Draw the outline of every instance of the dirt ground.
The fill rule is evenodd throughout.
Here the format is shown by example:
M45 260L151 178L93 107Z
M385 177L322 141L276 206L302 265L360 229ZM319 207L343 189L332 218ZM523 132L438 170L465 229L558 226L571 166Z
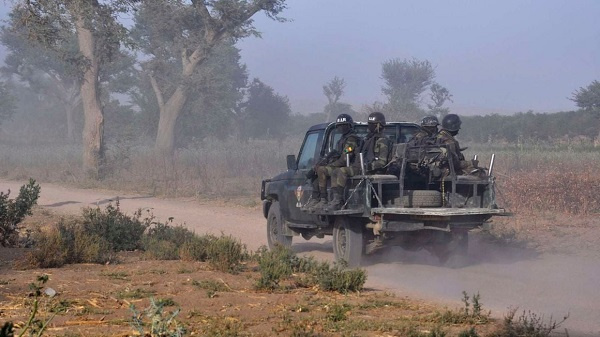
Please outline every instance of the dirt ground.
M568 311L570 315L568 328L571 336L600 336L600 297L595 290L600 281L600 219L565 217L547 214L536 217L517 216L497 223L502 229L495 243L478 236L470 250L471 260L459 266L439 266L424 252L410 253L391 250L373 258L366 267L369 276L365 290L359 294L340 295L321 291L317 288L270 293L253 290L258 274L251 265L237 276L213 271L205 264L179 261L147 261L137 252L122 254L122 263L114 265L72 265L57 269L16 270L11 263L25 252L21 249L0 249L0 322L11 320L21 325L26 321L31 301L28 286L37 275L48 274L51 280L45 285L58 292L53 299L44 298L41 308L46 316L51 306L57 312L49 327L48 334L58 336L118 336L133 335L131 304L139 311L148 307L150 297L168 302L167 311L182 309L177 317L193 335L225 336L248 335L262 336L281 335L309 336L318 334L325 335L389 336L402 335L409 325L422 332L428 332L448 305L452 310L461 307L462 290L472 294L481 293L485 309L492 309L492 315L500 321L508 306L535 310L540 308L556 318ZM35 216L26 220L32 225L46 225L62 214L78 214L82 207L104 206L119 196L122 208L130 214L138 208L149 209L160 219L175 216L174 223L182 223L199 233L230 234L241 239L252 251L266 243L264 219L257 207L226 207L218 203L189 200L167 200L110 191L82 190L44 184ZM327 260L332 260L329 238L307 241L295 239L293 250ZM17 191L22 182L0 181L0 189ZM470 325L447 325L450 337ZM483 336L495 326L477 325L477 331Z

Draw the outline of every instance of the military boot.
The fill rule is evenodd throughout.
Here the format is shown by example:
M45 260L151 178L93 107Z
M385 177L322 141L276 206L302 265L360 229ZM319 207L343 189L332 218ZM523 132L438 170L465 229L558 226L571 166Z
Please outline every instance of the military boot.
M327 200L327 198L321 197L318 203L317 203L308 211L315 212L316 212L324 210L328 203Z
M321 198L321 195L318 190L314 191L313 192L310 201L301 207L301 210L304 211L312 211L314 207L318 204Z
M341 209L344 203L343 196L342 197L343 192L343 188L339 187L334 187L336 188L332 188L333 195L332 199L327 205L325 209L328 212L339 210Z

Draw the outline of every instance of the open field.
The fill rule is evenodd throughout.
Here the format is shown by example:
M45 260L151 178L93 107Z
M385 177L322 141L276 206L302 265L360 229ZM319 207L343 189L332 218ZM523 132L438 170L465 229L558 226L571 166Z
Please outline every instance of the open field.
M473 260L465 266L451 268L436 266L427 255L391 251L386 258L376 257L367 268L369 275L366 291L360 294L340 295L309 289L273 294L255 291L252 287L257 272L251 269L237 276L219 274L201 263L147 261L134 254L125 256L123 265L75 265L53 270L15 271L2 264L2 295L2 315L10 314L25 320L23 300L33 276L46 272L51 274L50 286L65 294L67 316L58 318L53 335L90 335L93 329L110 327L110 335L123 335L134 330L124 321L130 317L126 302L119 303L117 288L133 290L152 288L157 297L170 298L182 307L181 320L198 329L233 329L233 336L251 332L255 335L301 335L302 331L325 335L350 335L357 327L333 325L326 316L332 306L343 311L349 308L347 324L367 317L369 328L355 335L407 335L399 332L408 327L391 327L377 318L386 316L411 317L410 321L418 323L417 332L429 334L438 322L432 317L445 311L443 303L449 304L453 311L460 307L461 290L472 294L480 290L486 308L493 310L493 317L500 320L510 305L536 310L559 319L569 311L572 316L565 322L572 336L592 336L600 330L598 317L594 318L594 295L590 287L600 276L600 244L599 200L596 190L600 183L600 153L592 149L566 149L542 151L532 148L492 148L471 146L467 154L478 154L483 164L490 159L486 153L495 152L499 203L517 214L513 217L494 221L491 232L471 254ZM153 206L162 220L174 215L177 222L197 231L217 234L221 231L243 237L251 250L265 243L264 220L260 215L257 196L261 180L285 168L285 155L295 153L300 140L278 144L274 142L252 142L240 145L233 151L226 145L180 151L171 163L155 161L147 148L123 150L122 160L108 164L108 177L102 182L88 181L79 169L79 149L75 147L38 146L25 148L0 145L0 176L14 179L37 178L44 189L44 182L88 188L62 199L42 201L41 218L51 217L51 210L76 214L82 206L104 205L116 195L124 196L123 203L134 209L145 206L152 195L181 198L161 201ZM330 242L326 240L295 241L294 251L330 260ZM223 279L234 291L196 302L206 294L206 289L198 289L190 282ZM404 304L391 304L368 311L368 301L381 301L406 302L418 312L409 314ZM131 300L139 309L148 306L148 296ZM308 312L290 307L290 303L308 303ZM227 211L209 205L231 205L232 201L241 205ZM211 314L193 314L195 308L211 308ZM78 278L82 271L89 275L90 285ZM476 330L484 335L491 333L486 324ZM467 326L446 330L451 337ZM436 279L451 279L453 284L432 283ZM199 203L202 207L193 213L191 203ZM89 301L99 306L97 313Z

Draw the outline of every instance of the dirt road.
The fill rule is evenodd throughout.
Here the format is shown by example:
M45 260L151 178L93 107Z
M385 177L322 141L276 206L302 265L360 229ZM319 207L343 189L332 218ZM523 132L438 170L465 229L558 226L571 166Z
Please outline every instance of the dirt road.
M480 293L484 309L490 309L495 317L502 317L510 307L518 307L519 311L528 310L544 316L545 322L552 318L560 321L565 314L571 315L561 327L569 329L569 336L600 336L600 262L597 258L554 254L541 254L521 249L500 247L478 241L476 236L472 236L469 257L462 261L455 260L442 267L426 252L408 252L397 249L386 250L370 258L366 267L369 277L366 287L386 289L402 296L410 296L439 301L454 306L459 305L463 290L470 294ZM44 183L38 204L54 212L78 214L82 207L104 206L118 197L124 211L131 214L139 208L151 210L162 221L174 216L174 224L184 224L198 233L230 234L240 239L252 250L266 244L265 221L259 208L227 207L190 200L168 200L146 196L98 190L89 190L69 188ZM293 248L296 252L314 255L318 258L332 260L331 240L327 238L307 241L295 236ZM15 194L24 182L17 182L0 180L0 191L12 190Z

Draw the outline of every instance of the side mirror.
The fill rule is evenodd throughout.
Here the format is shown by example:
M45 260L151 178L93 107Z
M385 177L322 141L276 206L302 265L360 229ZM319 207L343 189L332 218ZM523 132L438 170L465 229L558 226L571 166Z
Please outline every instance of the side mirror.
M297 170L297 166L296 159L295 155L287 155L286 159L287 161L287 169L290 170Z

